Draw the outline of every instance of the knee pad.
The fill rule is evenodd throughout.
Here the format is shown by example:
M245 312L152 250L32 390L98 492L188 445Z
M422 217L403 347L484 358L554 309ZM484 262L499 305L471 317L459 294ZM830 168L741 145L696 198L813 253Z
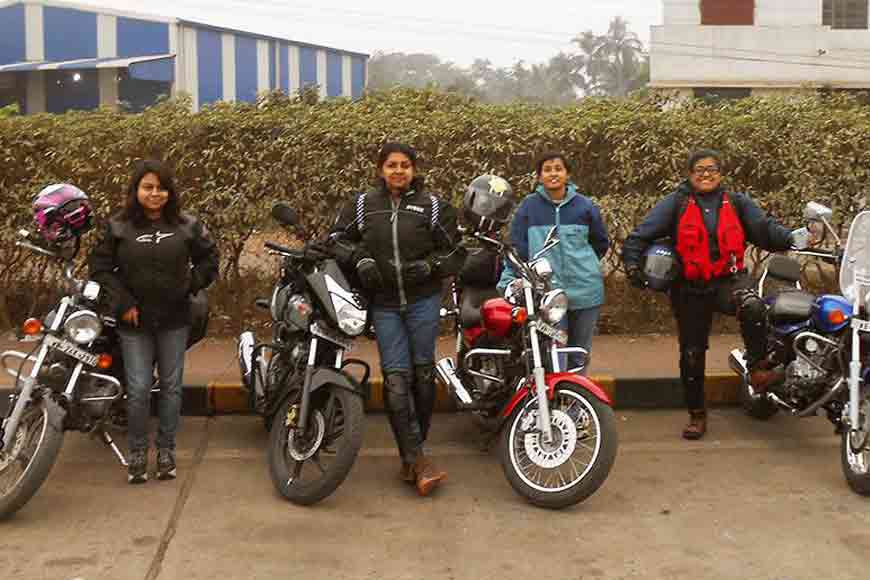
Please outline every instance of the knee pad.
M694 377L699 375L703 376L705 369L706 350L701 347L690 347L681 351L681 355L680 366L686 376Z
M414 371L415 377L416 386L423 386L434 385L435 379L435 367L433 363L428 363L422 364L415 365Z
M763 319L766 313L766 305L759 295L753 290L746 289L735 292L735 300L737 307L737 315L740 320L751 321L757 321Z

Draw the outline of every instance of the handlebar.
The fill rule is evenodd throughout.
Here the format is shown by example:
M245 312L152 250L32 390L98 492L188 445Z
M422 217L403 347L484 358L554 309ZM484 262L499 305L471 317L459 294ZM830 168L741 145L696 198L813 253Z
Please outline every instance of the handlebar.
M266 241L264 244L265 247L285 255L296 257L301 257L302 253L297 250L292 249L272 242Z

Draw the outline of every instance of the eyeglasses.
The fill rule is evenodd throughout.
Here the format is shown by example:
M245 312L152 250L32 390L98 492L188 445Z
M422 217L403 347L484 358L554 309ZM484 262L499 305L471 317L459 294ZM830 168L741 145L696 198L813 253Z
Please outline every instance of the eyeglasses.
M720 175L720 168L715 166L696 166L692 171L695 175L702 176L706 174L713 175Z

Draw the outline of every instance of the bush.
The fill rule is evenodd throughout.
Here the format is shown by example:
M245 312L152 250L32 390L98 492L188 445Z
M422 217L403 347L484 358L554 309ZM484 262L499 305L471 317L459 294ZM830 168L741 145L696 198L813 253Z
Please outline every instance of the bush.
M528 104L487 105L453 94L399 89L354 100L337 99L320 102L268 94L256 105L222 103L193 114L185 100L169 101L135 115L104 110L57 115L0 116L0 201L4 205L0 241L0 324L9 325L13 306L17 317L22 305L8 305L10 289L38 285L11 244L16 228L28 225L31 196L50 182L71 182L88 192L102 218L120 208L132 161L146 156L164 158L175 166L186 210L203 218L215 236L222 251L222 276L214 295L232 296L252 270L274 272L271 257L246 252L256 232L270 229L269 208L279 198L296 206L305 226L296 234L303 240L322 232L351 192L373 182L376 151L385 140L405 140L419 148L421 169L431 188L459 203L464 186L475 176L491 170L506 177L518 192L530 191L534 183L533 160L544 149L563 150L575 164L574 182L598 203L609 226L614 248L605 259L610 296L606 310L607 328L622 331L634 330L638 313L653 309L665 316L661 300L646 294L622 291L618 249L629 231L663 195L681 181L688 152L699 147L714 147L726 154L729 188L746 191L785 223L799 225L802 205L811 198L832 206L841 225L867 204L870 163L870 110L846 96L748 99L711 105L695 101L680 102L654 96L623 100L590 98L571 106L555 108ZM252 311L246 303L230 298L218 305L218 315L231 330L241 327Z

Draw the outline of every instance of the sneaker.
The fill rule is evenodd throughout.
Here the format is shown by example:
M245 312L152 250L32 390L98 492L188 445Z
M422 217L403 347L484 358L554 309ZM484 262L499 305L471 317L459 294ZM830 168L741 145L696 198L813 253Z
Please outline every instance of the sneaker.
M128 465L128 484L141 484L146 483L148 479L147 468L147 450L135 450L130 453Z
M177 478L177 473L175 457L175 451L172 449L165 448L158 450L157 461L157 478L160 480L171 480Z

